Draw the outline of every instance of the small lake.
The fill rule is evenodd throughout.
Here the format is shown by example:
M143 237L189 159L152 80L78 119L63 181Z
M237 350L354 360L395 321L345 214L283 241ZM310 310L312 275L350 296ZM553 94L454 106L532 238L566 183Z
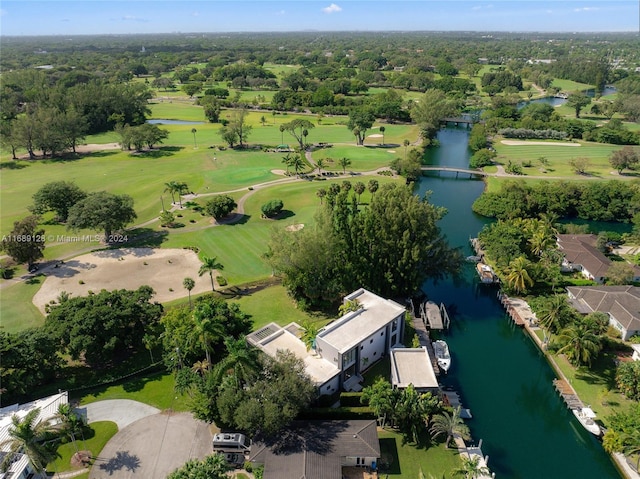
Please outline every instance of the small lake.
M191 121L178 120L164 119L151 119L146 121L147 123L151 124L155 124L178 125L198 125L205 124L205 122Z
M447 376L441 379L443 384L452 386L460 393L463 405L471 409L474 418L467 422L475 441L483 440L482 450L489 458L488 464L498 479L566 479L570 478L593 479L619 479L620 475L598 440L581 426L556 393L552 384L554 373L543 355L526 333L512 324L496 297L497 288L480 285L473 265L466 262L460 278L426 282L422 288L431 300L445 304L452 318L452 326L444 338L449 344L452 357L452 366ZM484 190L484 182L476 179L455 179L455 173L442 173L440 177L423 177L416 192L421 195L431 191L431 202L449 211L439 224L451 245L462 248L464 256L472 254L468 238L475 235L491 220L472 213L471 204ZM448 128L439 132L440 147L428 150L425 158L429 164L467 168L470 152L467 146L469 130Z

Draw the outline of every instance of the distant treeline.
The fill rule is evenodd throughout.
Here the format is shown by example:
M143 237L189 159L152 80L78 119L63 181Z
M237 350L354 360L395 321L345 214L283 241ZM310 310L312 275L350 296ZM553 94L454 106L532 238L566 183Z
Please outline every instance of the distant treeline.
M545 214L560 218L579 218L587 220L629 222L640 209L640 181L626 182L614 180L603 182L544 182L532 184L523 180L506 181L498 192L484 192L473 204L472 210L480 215L501 219L524 218L533 218Z

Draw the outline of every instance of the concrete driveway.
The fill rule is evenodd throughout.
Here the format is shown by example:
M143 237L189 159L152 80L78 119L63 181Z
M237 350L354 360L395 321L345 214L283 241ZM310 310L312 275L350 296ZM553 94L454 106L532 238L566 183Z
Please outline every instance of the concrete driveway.
M75 409L86 418L88 423L99 421L111 421L116 423L120 431L130 424L140 419L159 413L159 409L137 401L129 400L104 400L91 403Z
M92 467L89 479L162 479L190 459L201 459L212 453L212 434L208 424L194 419L190 413L172 413L164 412L150 415L131 422L117 433L106 445ZM103 420L115 420L104 416Z

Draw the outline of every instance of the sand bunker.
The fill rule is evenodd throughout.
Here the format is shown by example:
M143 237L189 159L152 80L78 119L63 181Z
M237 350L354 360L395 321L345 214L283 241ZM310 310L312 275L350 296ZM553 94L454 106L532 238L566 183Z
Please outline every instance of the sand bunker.
M367 138L381 138L385 135L379 134L372 134L367 136L369 137Z
M550 146L563 146L578 147L582 146L578 143L564 142L549 142L533 141L511 140L501 140L502 144L513 146L531 145Z
M285 227L286 231L297 231L301 230L304 226L304 224L296 224Z
M73 297L88 295L89 290L97 293L103 289L109 290L126 289L134 290L143 285L150 285L156 291L152 301L165 302L185 297L189 294L182 284L184 278L189 277L196 282L191 294L211 291L211 282L208 274L199 278L198 273L201 263L196 253L190 250L177 249L126 248L111 250L99 251L83 255L67 261L55 268L50 268L44 273L47 277L42 286L33 298L34 305L44 312L44 305L57 298L61 291L65 291Z

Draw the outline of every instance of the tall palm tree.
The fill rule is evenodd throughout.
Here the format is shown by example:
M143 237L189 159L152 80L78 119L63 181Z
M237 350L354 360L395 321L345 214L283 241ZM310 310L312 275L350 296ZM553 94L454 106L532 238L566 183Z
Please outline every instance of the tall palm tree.
M351 161L351 160L345 157L344 157L339 160L340 167L341 166L343 169L343 174L346 174L346 168L350 166L352 162Z
M205 359L200 361L196 361L193 365L191 369L194 373L201 375L199 376L204 376L209 370L211 366L207 359Z
M553 333L559 331L565 323L567 317L571 315L571 312L567 303L566 295L557 294L550 297L542 304L541 309L537 314L541 327Z
M528 270L531 266L530 262L523 256L519 256L510 262L506 270L507 274L506 279L509 286L515 291L519 293L526 291L527 287L531 287L534 283L529 274Z
M325 188L321 188L316 192L316 196L320 198L321 206L323 203L323 198L327 195L327 191Z
M202 344L205 354L207 363L212 365L211 358L212 344L222 338L224 334L224 325L216 320L216 316L215 312L209 304L204 303L197 306L193 314L195 331L199 340Z
M622 433L623 451L625 455L629 456L636 455L637 457L636 466L636 470L640 472L640 431L635 430L630 433Z
M188 191L188 187L187 183L183 182L176 182L176 191L178 194L180 207L182 208L181 196L186 192Z
M196 128L192 128L191 133L193 134L194 140L194 148L197 148L197 143L196 136L197 130Z
M404 139L406 140L403 140L404 152L404 159L406 160L407 151L407 147L410 145L410 141L408 139Z
M464 439L470 439L470 432L468 426L466 426L460 416L460 405L450 414L444 412L433 417L429 431L434 439L442 435L446 436L445 447L449 448L449 444L455 433Z
M563 345L557 352L561 354L565 354L570 362L575 365L580 365L585 364L590 366L592 361L599 353L602 347L600 336L584 323L579 321L570 325L561 331L558 338Z
M286 128L285 128L283 124L281 124L279 128L279 129L281 133L281 145L284 144L283 134Z
M306 321L303 325L303 330L301 333L300 339L302 340L306 347L307 351L315 348L315 341L319 331L317 324Z
M257 350L248 344L244 338L235 339L231 337L226 337L224 343L227 351L227 355L218 365L215 372L216 376L216 383L220 384L224 375L233 376L237 386L241 387L251 382L258 374L260 367Z
M291 165L294 169L296 176L298 176L300 171L304 168L305 164L305 163L302 157L302 153L293 156L291 160Z
M286 166L286 171L287 175L289 173L289 169L292 164L292 159L293 159L290 153L287 153L282 159L282 164L283 162Z
M192 309L192 303L190 294L192 289L195 287L195 282L192 278L188 277L185 277L183 281L183 286L188 292L189 301L190 309Z
M318 169L318 174L321 174L321 170L325 167L326 163L326 159L324 158L318 158L320 159L316 160L316 166Z
M221 270L224 268L222 264L217 262L217 257L203 257L203 263L200 268L197 275L202 276L206 273L208 273L210 277L212 287L212 291L215 292L215 287L213 277L213 272L216 270Z
M171 194L172 200L172 204L175 203L175 194L178 190L178 183L175 181L171 181L166 183L165 182L165 187L164 192L168 192Z
M379 188L379 184L377 180L373 179L372 179L370 180L369 181L367 187L368 191L371 193L372 197L378 189Z
M76 436L82 434L85 426L84 418L76 412L70 404L66 403L67 404L60 404L56 413L53 418L58 423L55 427L61 434L72 441L76 452L78 451L76 444Z
M383 126L381 126L380 125L379 130L382 135L382 145L386 144L385 143L384 138L384 134L386 130L387 129Z
M365 191L366 187L364 183L362 182L356 182L353 188L358 197L358 203L360 203L360 198L362 193Z
M461 467L457 468L453 471L454 477L461 477L465 479L475 479L481 476L486 476L490 474L490 472L488 468L480 463L480 456L476 455L468 458L466 457L462 457L462 463Z
M6 471L15 457L15 454L22 453L26 455L35 472L42 475L45 469L46 465L56 457L56 453L45 443L53 432L53 428L48 420L37 421L41 409L37 408L30 411L21 419L16 415L11 416L11 425L8 429L9 438L0 444L0 448L8 451L4 458L0 469Z

